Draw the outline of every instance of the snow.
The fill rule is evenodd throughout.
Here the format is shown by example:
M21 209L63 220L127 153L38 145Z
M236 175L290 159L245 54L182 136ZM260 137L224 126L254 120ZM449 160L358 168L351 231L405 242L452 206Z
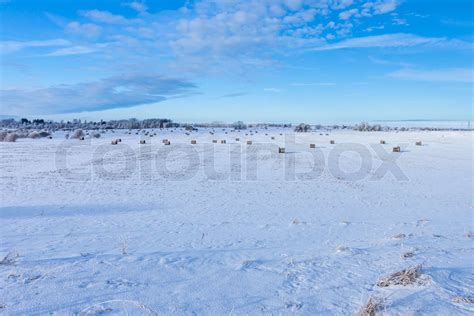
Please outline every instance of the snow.
M11 314L165 314L354 314L371 296L383 299L383 310L389 314L471 314L474 310L472 303L458 301L456 297L473 297L474 288L472 231L473 227L473 145L472 132L437 131L381 132L323 131L295 134L288 129L261 129L251 137L249 130L238 132L202 129L189 135L178 129L153 131L154 138L120 130L103 134L101 138L65 139L62 132L55 133L52 139L20 139L15 143L0 143L1 164L0 259L12 252L15 263L0 264L0 313ZM406 286L377 287L377 282L388 275L419 263L426 283ZM402 153L391 153L392 146L402 146ZM363 171L359 176L349 175L359 169L362 161ZM286 148L286 154L278 154L278 146ZM123 139L118 145L110 145L115 138ZM170 147L162 144L164 137L171 141ZM309 143L315 143L318 149L309 149ZM139 139L146 139L146 145L139 145ZM419 139L424 146L414 146ZM290 171L294 160L295 172ZM386 145L378 144L384 138Z

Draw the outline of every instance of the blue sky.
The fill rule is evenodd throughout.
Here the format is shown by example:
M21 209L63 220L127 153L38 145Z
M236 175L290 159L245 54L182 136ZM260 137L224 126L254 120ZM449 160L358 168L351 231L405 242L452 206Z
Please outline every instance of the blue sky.
M189 1L75 0L0 0L1 11L0 54L1 61L0 92L1 102L0 115L19 117L65 119L75 118L98 119L166 117L178 121L230 121L241 120L255 122L335 122L369 120L425 119L465 120L472 119L473 83L473 2L469 0L440 1L416 0L203 0Z

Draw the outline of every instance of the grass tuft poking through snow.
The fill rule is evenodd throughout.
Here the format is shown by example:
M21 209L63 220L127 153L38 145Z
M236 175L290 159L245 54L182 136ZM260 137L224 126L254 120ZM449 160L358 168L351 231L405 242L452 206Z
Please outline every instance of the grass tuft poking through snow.
M0 265L14 265L16 262L19 256L18 252L14 251L11 251L13 252L9 252L0 262Z
M382 287L387 287L395 285L400 285L405 286L417 283L419 284L423 281L420 279L421 275L421 265L416 265L418 266L413 266L392 274L378 281L377 286Z
M378 298L374 297L370 297L367 303L361 307L357 314L359 316L375 316L377 312L381 310L381 308L382 300Z

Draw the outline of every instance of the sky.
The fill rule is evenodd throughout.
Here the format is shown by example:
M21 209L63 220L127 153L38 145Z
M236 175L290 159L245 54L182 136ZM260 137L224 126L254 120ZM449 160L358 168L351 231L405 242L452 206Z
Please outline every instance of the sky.
M62 119L80 118L90 120L139 118L167 118L182 122L242 121L251 122L338 122L423 119L428 120L473 120L473 0L234 0L105 0L101 1L85 0L0 0L0 102L0 117Z

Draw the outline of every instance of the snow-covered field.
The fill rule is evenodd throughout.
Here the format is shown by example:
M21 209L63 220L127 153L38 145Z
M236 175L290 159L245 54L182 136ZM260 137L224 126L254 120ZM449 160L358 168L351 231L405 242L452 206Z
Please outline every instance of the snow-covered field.
M1 164L0 247L0 265L0 314L164 314L206 315L227 314L354 314L372 297L383 299L380 312L388 314L417 315L472 314L474 305L468 301L474 294L473 241L473 132L388 132L320 131L295 135L289 130L259 130L254 135L216 129L213 136L205 128L187 135L178 129L173 132L156 130L157 136L146 137L119 131L104 133L100 139L68 140L59 132L51 139L20 139L15 143L0 143ZM421 274L415 283L407 285L376 286L380 279L405 268L422 264ZM113 147L110 140L121 137L122 142ZM392 153L392 147L401 145L402 153ZM285 146L286 154L278 154L278 146ZM171 141L170 147L162 144L164 137ZM316 143L316 149L309 149L309 143ZM414 146L419 139L424 146Z

